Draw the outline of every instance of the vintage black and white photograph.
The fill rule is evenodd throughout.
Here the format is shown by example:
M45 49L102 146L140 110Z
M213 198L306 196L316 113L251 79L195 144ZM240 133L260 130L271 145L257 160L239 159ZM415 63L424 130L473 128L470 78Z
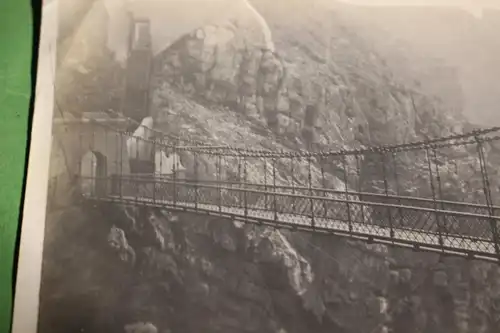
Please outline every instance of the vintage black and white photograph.
M45 2L40 47L34 135L29 167L27 209L39 209L24 217L16 303L13 333L237 333L499 333L500 325L500 2L484 0L393 0L54 0ZM30 297L32 323L23 315L21 296ZM40 195L30 195L36 181L41 184ZM45 146L45 156L33 146Z

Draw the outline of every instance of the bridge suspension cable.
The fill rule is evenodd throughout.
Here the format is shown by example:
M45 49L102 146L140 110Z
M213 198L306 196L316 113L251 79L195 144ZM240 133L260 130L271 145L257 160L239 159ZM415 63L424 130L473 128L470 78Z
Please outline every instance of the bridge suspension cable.
M197 151L201 153L229 156L261 157L276 158L294 157L298 158L359 155L370 153L385 152L401 152L427 148L443 148L457 146L463 146L477 143L478 141L487 142L500 141L500 127L494 127L433 139L393 145L374 146L358 149L352 149L325 151L310 151L304 150L294 151L258 149L253 149L238 147L227 145L207 145L207 143L195 140L183 139L146 126L130 118L124 117L135 124L153 132L159 136L152 139L144 138L140 138L141 140L169 148L175 147L180 151ZM121 131L92 119L88 119L98 126L105 127L118 133L131 137L136 137L133 133L125 131ZM190 146L180 146L179 143L183 141L193 145ZM493 133L499 133L499 135L481 138L481 137ZM165 138L171 139L174 143L167 142Z
M225 145L207 145L206 143L195 141L193 146L180 146L174 143L169 143L163 138L168 137L165 133L155 130L162 137L153 139L141 138L141 140L159 145L168 148L175 148L180 151L196 151L199 153L229 156L279 158L289 158L293 157L298 158L363 155L369 153L403 152L428 148L435 149L459 146L464 146L481 142L486 143L500 140L500 127L493 127L491 128L474 131L458 135L454 135L423 141L394 145L374 146L361 149L338 150L326 151L308 151L304 150L294 151L281 151L250 149ZM111 126L89 119L98 126L105 127L118 133L131 137L137 137L131 132L117 130ZM498 132L499 135L481 138L482 136ZM149 127L139 124L150 131Z
M209 145L205 142L183 138L173 135L151 128L140 123L113 110L108 111L118 116L123 117L138 126L155 133L161 138L168 138L175 142L185 142L192 145L184 147L177 147L181 150L186 150L191 151L196 149L200 152L211 150L223 150L226 156L236 155L240 156L257 157L310 157L350 155L360 155L372 152L385 152L389 151L394 152L408 151L425 147L443 148L447 147L471 144L476 142L478 137L498 132L500 133L500 127L494 127L483 129L475 130L468 132L426 140L417 141L392 145L379 145L358 149L323 151L311 151L307 150L291 151L280 151L265 149L254 149L225 145ZM498 136L480 139L484 142L488 142L500 140L500 135ZM156 139L151 141L165 145L165 141ZM171 143L166 146L173 146ZM219 154L222 152L213 152Z

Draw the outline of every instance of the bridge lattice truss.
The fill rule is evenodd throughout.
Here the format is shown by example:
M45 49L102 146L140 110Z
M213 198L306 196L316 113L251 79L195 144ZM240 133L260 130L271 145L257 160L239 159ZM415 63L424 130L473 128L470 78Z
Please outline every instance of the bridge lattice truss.
M171 156L178 156L185 167L184 175L180 173L178 164L172 163L170 175L148 172L106 175L80 175L80 184L91 181L93 190L86 194L88 199L128 205L140 205L219 216L250 223L276 227L330 234L373 242L447 254L500 262L500 207L498 203L500 196L500 129L496 128L408 144L343 151L281 151L255 150L241 148L204 146L200 143L188 146L162 138L149 140L96 123L100 130L112 131L126 140L149 146L153 151L162 151Z

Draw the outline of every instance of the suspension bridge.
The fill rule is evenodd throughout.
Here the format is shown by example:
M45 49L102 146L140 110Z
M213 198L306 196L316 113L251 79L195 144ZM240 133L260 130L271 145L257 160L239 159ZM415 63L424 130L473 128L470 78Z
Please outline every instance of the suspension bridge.
M126 120L113 118L108 120L85 119L55 122L54 132L64 132L67 163L73 166L83 195L88 201L151 207L214 216L272 227L329 234L365 241L475 259L500 262L499 204L500 188L498 173L500 129L496 128L408 144L341 151L272 151L208 145L202 142L192 142L185 144L147 128L139 136L126 130L129 126ZM154 158L159 154L166 158ZM90 153L93 158L84 158Z

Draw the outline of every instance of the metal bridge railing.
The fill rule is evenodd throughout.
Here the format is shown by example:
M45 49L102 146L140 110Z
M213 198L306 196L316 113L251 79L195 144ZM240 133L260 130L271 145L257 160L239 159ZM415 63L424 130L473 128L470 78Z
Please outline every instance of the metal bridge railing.
M349 236L364 235L370 240L375 239L429 247L442 251L457 251L463 254L480 254L500 259L499 211L500 207L500 173L496 166L500 164L500 153L494 144L500 140L500 128L495 128L425 141L391 146L365 148L351 151L267 151L221 146L185 146L179 141L159 140L113 129L105 124L95 122L95 132L85 138L78 151L90 150L108 158L99 167L89 166L90 174L79 173L82 188L89 188L88 198L126 203L147 204L221 214L230 214L260 223L339 232L344 229ZM151 167L147 174L139 174L141 167L126 170L132 159L145 162ZM155 160L158 153L170 160Z
M407 198L404 204L384 203L358 199L354 193L346 199L339 193L329 196L294 193L270 185L266 191L260 186L237 184L217 184L209 182L177 181L170 179L127 175L120 178L121 187L117 190L116 186L108 195L89 194L90 199L109 200L130 204L172 207L180 209L188 208L198 212L219 212L257 221L264 221L279 226L285 224L292 228L305 228L319 231L344 232L354 235L364 235L373 241L384 240L391 242L431 248L436 251L453 252L469 255L479 255L496 258L495 246L491 221L500 222L500 217L473 212L478 206L473 204L470 211L455 211L452 204L445 209L422 206L422 200L412 200ZM442 229L438 228L440 219L455 227ZM102 182L110 183L111 179L98 179ZM464 203L454 203L464 208Z

